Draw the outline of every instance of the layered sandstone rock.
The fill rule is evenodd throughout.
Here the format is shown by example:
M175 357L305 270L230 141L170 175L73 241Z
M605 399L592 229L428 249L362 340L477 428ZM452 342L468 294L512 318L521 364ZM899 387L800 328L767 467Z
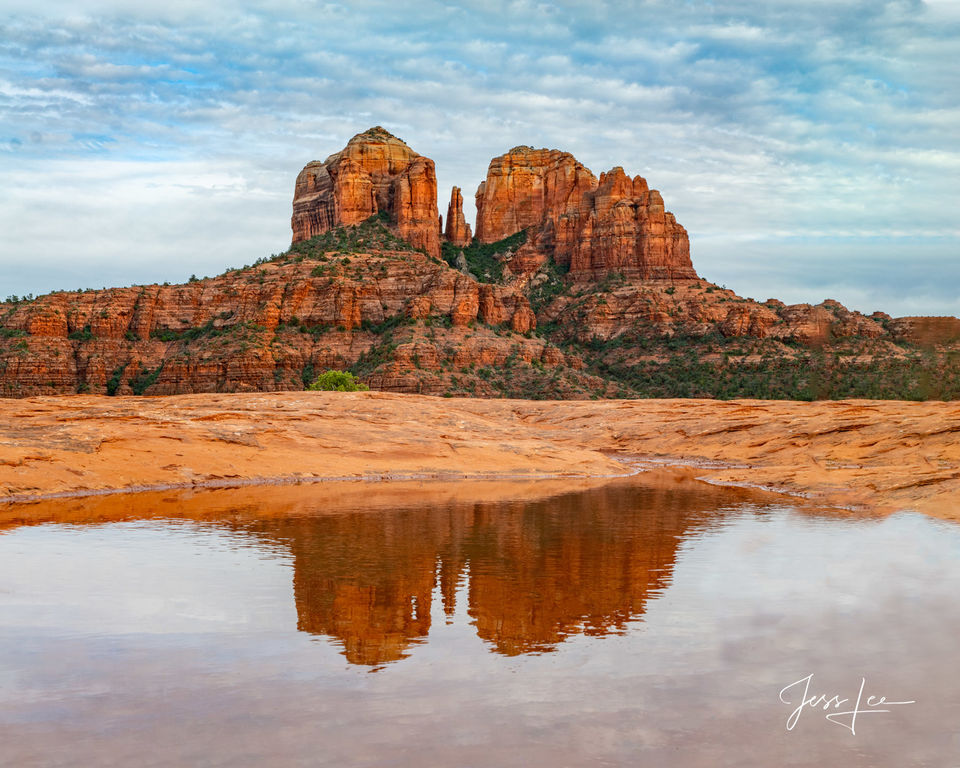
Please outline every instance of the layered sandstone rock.
M539 228L552 221L555 227L558 222L578 218L586 212L580 208L584 198L596 188L597 182L592 172L576 160L570 153L520 146L490 161L486 179L480 186L476 194L477 217L476 238L483 243L495 242L527 228Z
M478 520L482 504L555 496L585 476L608 479L624 472L624 462L647 456L686 467L708 526L722 505L699 479L732 486L742 502L771 503L752 488L766 488L813 499L814 508L867 506L877 512L913 510L960 522L960 402L847 401L843 402L723 401L702 399L564 403L405 397L389 393L283 393L112 399L88 396L23 400L0 399L3 451L0 457L0 497L9 501L73 495L81 497L0 506L0 529L29 522L83 523L130 519L132 501L125 494L87 496L91 491L243 484L239 499L214 493L191 493L171 505L169 491L137 498L137 516L207 520L226 511L246 530L276 518L336 520L342 513L373 509L390 510L389 516L367 515L368 520L389 519L399 525L411 491L444 505L459 500L467 504L467 519ZM644 530L677 512L678 478L669 474L658 481L673 502L630 503L629 508L612 510L611 522L647 509ZM412 477L415 483L328 483L305 486L248 485L276 480L289 483L332 477L355 478ZM555 481L424 484L422 478L465 475L490 480L554 477ZM532 546L534 539L504 535L496 539L517 551ZM647 536L615 536L606 540L607 547L648 540ZM441 575L441 594L463 581L449 572ZM570 579L580 574L575 560L559 568ZM273 512L265 517L259 507L276 503ZM642 488L651 486L651 474L645 472ZM339 514L317 516L318 508ZM628 573L630 558L617 570ZM590 531L604 530L587 520ZM554 506L549 514L567 514Z
M663 200L658 190L648 190L646 182L640 175L630 180L619 166L601 177L596 193L591 197L589 215L578 231L574 247L570 255L570 270L574 273L597 273L620 272L643 279L692 280L697 278L690 258L688 237L685 229L677 223L672 213L665 211Z
M896 337L923 346L933 346L943 344L955 344L960 342L960 319L948 316L927 316L925 317L907 317L899 318L890 323L891 330ZM878 320L885 320L889 322L891 318L887 316Z
M440 252L435 168L433 161L416 153L401 140L378 126L353 137L344 149L321 162L310 162L299 174L296 181L291 222L294 244L339 226L357 224L378 213L386 213L399 236L437 258Z
M740 355L798 355L797 347L842 347L845 355L902 357L911 343L944 348L960 344L960 320L953 318L893 318L878 312L868 318L829 299L818 305L752 301L695 277L686 232L664 208L661 194L617 167L597 178L569 153L520 146L493 160L477 195L477 237L472 243L459 188L452 189L445 239L457 247L446 254L454 268L437 259L441 240L433 163L379 127L354 137L343 151L303 169L297 181L292 219L296 247L266 263L187 284L50 294L32 301L0 302L0 396L64 393L151 394L298 389L321 369L354 367L373 388L405 392L547 398L632 394L591 362L622 366L671 355L686 344L705 358L716 355L722 335ZM482 246L522 231L527 233L493 248ZM426 256L397 241L397 234L427 252ZM338 226L328 237L309 239Z
M766 338L768 327L775 322L776 316L768 309L765 313L762 308L755 308L747 306L738 306L730 309L724 320L719 326L720 333L727 337L743 337L748 336L756 338Z
M641 339L739 337L777 354L795 354L780 342L818 347L839 343L855 349L869 342L873 354L903 354L892 343L921 322L912 318L866 317L830 300L817 306L770 301L760 304L703 281L633 281L616 274L600 283L583 274L546 303L536 300L544 282L499 284L479 283L472 277L417 252L351 253L331 253L301 260L295 252L273 262L184 285L131 287L99 291L56 293L0 310L0 394L7 396L83 392L118 394L166 394L297 389L322 369L357 366L369 386L392 391L437 394L458 391L486 397L501 394L560 397L618 394L617 384L588 372L577 344L603 360L608 353L593 344L612 342L609 361L637 362L652 349ZM946 319L937 321L937 330L957 327ZM540 326L547 338L530 334Z
M451 198L448 208L444 237L446 241L458 247L464 247L469 245L473 239L470 225L466 222L463 212L463 198L459 187L453 186L451 193Z
M633 282L619 278L599 284L584 278L578 281L541 311L538 318L541 325L559 324L568 336L586 344L593 340L609 341L620 336L634 337L638 332L653 337L687 336L691 338L704 337L716 333L728 338L767 340L778 353L784 352L781 342L819 348L828 344L860 343L877 340L889 345L907 326L906 319L890 321L890 332L876 319L848 309L834 300L815 305L805 304L788 305L772 299L762 303L740 297L732 291L701 280L682 281L674 284L659 282Z
M533 248L550 255L557 264L570 269L571 275L597 278L612 272L621 272L636 280L697 280L690 258L687 232L665 208L659 191L649 189L643 177L629 178L619 166L597 178L569 153L521 146L491 161L486 179L477 190L477 240L487 243L495 242L527 228Z
M566 364L566 358L543 339L505 336L501 327L525 334L537 325L527 298L508 286L479 284L471 277L416 252L388 252L324 258L323 262L297 261L295 257L183 285L133 287L83 292L60 292L8 308L0 323L0 395L15 396L44 393L174 394L196 392L300 389L311 371L349 367L366 354L384 356L382 371L372 371L367 379L380 388L427 393L445 393L454 374L465 381L476 366L500 365L511 358L549 367ZM479 381L477 394L490 393Z

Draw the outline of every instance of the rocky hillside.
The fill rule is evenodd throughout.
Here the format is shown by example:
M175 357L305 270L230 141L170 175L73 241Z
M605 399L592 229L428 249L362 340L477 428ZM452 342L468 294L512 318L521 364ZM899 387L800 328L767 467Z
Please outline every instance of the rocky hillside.
M477 192L476 237L463 216L460 188L452 188L445 226L438 212L434 164L379 127L355 136L342 151L306 166L295 181L291 249L253 265L182 285L157 285L52 294L0 303L0 392L7 396L63 393L148 394L299 389L326 368L351 369L375 389L432 394L550 398L683 396L816 398L820 397L960 398L960 321L954 318L893 318L881 313L865 316L830 300L816 306L747 299L698 277L690 259L688 234L642 177L629 178L619 166L597 177L567 152L518 147L493 160Z

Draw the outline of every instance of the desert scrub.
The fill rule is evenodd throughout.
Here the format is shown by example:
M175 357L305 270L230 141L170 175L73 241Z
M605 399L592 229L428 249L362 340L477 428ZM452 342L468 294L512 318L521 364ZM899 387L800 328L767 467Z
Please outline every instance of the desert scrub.
M344 392L369 391L369 387L358 379L355 375L348 371L332 370L327 370L316 378L313 383L307 387L308 390L317 391L340 391Z
M107 394L110 396L114 396L119 388L126 365L121 365L114 369L110 378L106 384Z
M565 290L564 276L567 271L549 259L541 268L541 272L546 278L536 285L530 293L529 299L531 307L536 315L556 298L562 294Z
M301 257L324 261L328 258L327 253L352 254L385 251L421 251L394 234L386 225L391 224L389 214L381 212L356 225L338 227L304 241L293 244L287 252L274 256L269 260L282 261L296 260ZM349 263L349 255L345 263Z
M83 327L82 329L76 330L68 334L67 338L71 340L85 341L93 339L94 335L89 324Z
M503 264L499 258L515 250L525 243L527 239L527 230L523 230L499 241L487 244L480 243L475 240L467 247L461 248L445 242L441 245L443 260L453 268L459 252L463 252L469 270L472 276L480 282L491 283L497 283L501 281L503 276Z
M157 381L161 373L164 366L162 361L159 366L152 370L147 368L141 364L140 370L136 377L127 380L132 389L135 395L143 395L147 389Z

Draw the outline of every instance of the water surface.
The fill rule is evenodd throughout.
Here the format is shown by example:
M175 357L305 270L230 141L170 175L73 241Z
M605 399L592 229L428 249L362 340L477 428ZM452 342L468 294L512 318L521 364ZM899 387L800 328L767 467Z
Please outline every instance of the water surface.
M171 515L139 520L136 497L129 497L129 520L92 524L51 523L8 528L0 534L0 764L13 766L250 765L433 766L960 766L960 701L956 642L960 629L960 528L908 513L881 520L814 514L694 483L648 485L634 482L520 501L472 502L409 495L389 508L330 502L319 489L303 496L293 512L239 490L203 519L178 519L190 505L176 496L165 500ZM855 698L864 677L865 693L917 703L859 715L855 733L810 708L788 732L786 720L800 699L796 687L780 702L780 689L813 673L811 692Z

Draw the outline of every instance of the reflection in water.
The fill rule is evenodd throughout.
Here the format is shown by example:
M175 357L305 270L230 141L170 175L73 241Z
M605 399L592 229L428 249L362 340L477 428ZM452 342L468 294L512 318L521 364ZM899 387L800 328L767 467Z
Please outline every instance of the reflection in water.
M956 637L960 630L960 528L911 514L875 521L760 504L754 494L644 476L645 485L623 483L566 494L525 483L513 490L529 498L510 501L508 489L468 484L444 490L434 484L403 493L394 485L279 489L70 502L56 514L39 506L23 508L21 521L0 518L0 766L364 766L663 766L670 768L951 767L960 753L960 696L956 684ZM790 732L780 689L812 673L817 694L855 695L863 676L868 693L918 703L858 720L856 736L809 709Z
M430 631L433 590L438 583L446 616L455 612L458 584L466 580L470 613L479 635L503 655L549 651L570 634L600 635L622 630L626 622L641 616L650 593L664 587L669 577L679 541L707 520L717 507L717 492L696 486L676 489L633 487L602 488L533 502L489 504L482 503L400 510L388 515L348 514L266 521L252 525L248 530L285 542L293 553L294 588L299 630L340 639L349 662L374 666L405 657L408 647L426 637Z

